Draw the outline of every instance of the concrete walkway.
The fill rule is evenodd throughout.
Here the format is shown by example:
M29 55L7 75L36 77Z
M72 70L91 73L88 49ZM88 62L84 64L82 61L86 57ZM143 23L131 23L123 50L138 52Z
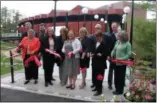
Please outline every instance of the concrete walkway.
M60 82L58 76L58 69L59 69L55 64L54 71L54 77L56 80L57 81L53 82L55 84L52 86L45 87L44 84L44 76L42 67L39 68L39 83L35 85L33 82L35 81L31 81L29 84L25 85L23 84L25 80L24 71L24 70L16 72L15 73L15 83L9 83L11 82L11 78L10 74L6 75L1 77L1 86L5 88L10 88L10 89L26 91L39 94L50 95L60 97L69 98L78 100L91 101L101 101L102 97L100 96L93 96L94 92L92 92L90 87L91 83L91 66L88 70L87 75L87 84L86 88L82 89L79 89L79 85L81 84L81 75L78 75L78 78L76 82L76 86L75 90L70 90L65 88L67 87L63 86L60 86ZM104 82L103 83L103 93L107 101L109 101L113 98L113 94L112 93L114 89L113 90L109 90L107 86L107 81L108 69L106 69ZM121 101L125 101L123 95L119 95L118 97ZM127 84L130 82L126 81L126 85Z

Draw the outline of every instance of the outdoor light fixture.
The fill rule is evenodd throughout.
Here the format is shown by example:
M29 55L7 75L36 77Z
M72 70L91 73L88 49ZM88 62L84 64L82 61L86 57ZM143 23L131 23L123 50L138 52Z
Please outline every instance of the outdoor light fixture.
M23 25L20 26L23 27Z
M97 21L99 17L99 16L97 13L95 16L94 14L94 17Z
M130 13L131 10L130 7L127 6L123 8L123 12L126 14Z
M130 12L131 11L130 7L127 6L123 8L124 15L123 13L122 19L123 29L127 31L127 16Z
M80 11L84 14L87 14L88 13L88 9L86 8L84 8Z
M107 24L107 20L105 20L104 23Z
M84 13L84 26L83 24L84 28L86 26L85 23L86 18L86 14L88 14L88 9L87 8L83 8L81 11L83 15Z
M104 20L104 18L101 18L100 21L103 22Z

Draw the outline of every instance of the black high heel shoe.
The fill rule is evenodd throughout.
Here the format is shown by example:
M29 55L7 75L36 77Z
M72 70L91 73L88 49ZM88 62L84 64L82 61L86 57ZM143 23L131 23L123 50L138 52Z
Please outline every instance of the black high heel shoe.
M53 85L53 83L51 81L47 83L51 84L49 85Z
M72 87L72 85L69 85L65 87L67 88L67 89Z
M26 84L27 84L31 81L27 80L23 83Z
M73 84L71 87L71 90L74 90L75 88L75 86Z
M45 86L46 87L48 87L48 83L46 81Z
M84 89L82 88L86 87L86 83L82 83L79 87L80 89Z

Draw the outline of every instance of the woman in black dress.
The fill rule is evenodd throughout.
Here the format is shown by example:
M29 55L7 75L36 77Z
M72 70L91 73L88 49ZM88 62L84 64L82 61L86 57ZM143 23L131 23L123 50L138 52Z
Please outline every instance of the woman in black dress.
M105 70L107 67L106 61L108 53L108 48L104 40L103 41L103 36L102 32L98 32L97 34L96 32L96 41L94 43L93 47L94 47L92 58L92 67L94 71L92 71L96 73L95 74L93 78L95 78L95 88L91 91L96 91L96 94L95 92L94 96L98 96L98 95L102 94L102 86L104 74ZM101 76L101 78L100 79L97 77Z
M89 63L90 59L89 54L89 48L90 46L88 36L87 38L88 33L87 29L84 27L82 27L79 31L79 38L81 42L82 48L82 50L80 52L80 69L82 73L82 84L79 86L81 90L82 89L86 86L86 79L85 81L86 77L87 71L86 69L89 68Z
M54 84L50 81L53 80L54 80L53 77L53 71L55 60L55 56L51 54L44 50L47 49L51 49L49 50L54 51L55 39L54 35L54 31L53 31L52 27L50 27L47 29L47 33L46 35L42 41L41 46L41 51L43 59L43 65L44 73L45 81L45 85L47 88L48 84L52 85Z

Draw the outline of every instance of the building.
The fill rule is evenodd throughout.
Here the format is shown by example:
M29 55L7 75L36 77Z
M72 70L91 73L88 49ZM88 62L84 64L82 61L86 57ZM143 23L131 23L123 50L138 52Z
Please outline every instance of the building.
M111 27L111 23L115 21L122 25L121 20L122 22L123 9L125 6L129 6L131 9L131 2L123 2L125 1L114 3L110 5L105 5L101 7L94 9L88 8L88 14L85 15L85 21L84 18L84 14L80 11L85 7L78 5L71 10L70 11L62 10L57 10L56 13L56 26L66 26L70 29L74 31L76 37L77 35L78 37L79 28L80 28L85 24L88 30L89 34L93 34L95 32L94 30L94 26L98 23L100 23L102 26L102 31L105 32L107 25L108 27L109 28L110 32L112 32ZM32 23L33 24L33 28L38 34L39 30L39 24L41 23L45 23L46 25L46 27L53 26L54 9L48 14L44 14L36 15L36 16L23 19L19 22L19 31L21 32L25 31L24 30L23 24L28 21ZM135 18L146 19L146 11L135 6L134 11L134 16ZM107 24L106 26L105 23L100 21L100 17L101 18L107 19ZM99 15L99 19L97 21L94 17L95 13ZM130 26L128 23L127 29L128 27L127 31L130 32ZM128 16L129 19L131 17L131 13L129 13ZM65 21L68 20L68 23Z

